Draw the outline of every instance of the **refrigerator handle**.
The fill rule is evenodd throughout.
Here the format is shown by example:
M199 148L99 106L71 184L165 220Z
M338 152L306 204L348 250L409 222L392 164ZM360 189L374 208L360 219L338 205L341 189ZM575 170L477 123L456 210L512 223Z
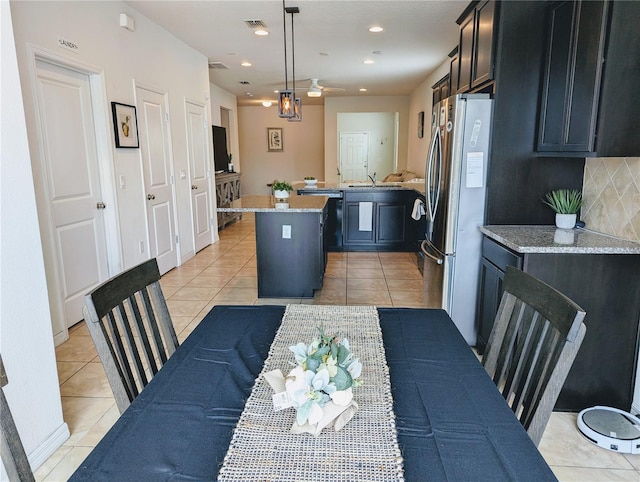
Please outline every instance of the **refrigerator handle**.
M444 258L439 257L431 253L428 248L433 248L435 249L432 244L427 241L429 240L423 240L421 244L421 249L422 253L433 261L438 265L443 264ZM437 248L435 252L438 252Z
M439 200L440 190L440 184L442 165L442 150L440 129L436 126L434 131L429 153L426 184L425 189L428 202L427 204L430 224L429 225L430 231L432 231ZM437 182L435 190L435 199L431 188L433 176L435 175L434 170L436 162L437 164Z

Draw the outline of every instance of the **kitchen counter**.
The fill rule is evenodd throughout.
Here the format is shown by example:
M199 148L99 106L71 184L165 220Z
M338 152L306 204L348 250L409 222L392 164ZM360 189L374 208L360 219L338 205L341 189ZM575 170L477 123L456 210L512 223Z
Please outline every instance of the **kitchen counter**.
M553 226L524 226L490 225L480 227L480 231L488 237L500 243L518 253L596 254L640 254L640 244L626 240L588 230L578 228L571 230L558 229Z
M353 182L339 183L318 181L316 185L310 186L303 182L293 183L294 190L311 194L315 191L344 191L379 190L402 190L411 189L416 191L421 194L425 194L425 185L424 181L418 182L386 182L378 181L374 186L369 182Z
M218 207L217 212L297 212L301 213L308 212L322 213L329 198L325 196L301 196L292 194L289 198L287 202L277 202L273 196L267 195L260 195L244 196L230 203L229 207Z

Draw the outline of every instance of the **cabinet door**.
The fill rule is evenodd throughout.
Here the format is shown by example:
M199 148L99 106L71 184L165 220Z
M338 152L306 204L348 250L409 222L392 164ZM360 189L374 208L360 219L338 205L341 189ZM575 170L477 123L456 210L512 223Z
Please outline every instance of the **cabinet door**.
M493 59L493 38L495 7L495 2L491 1L487 1L476 7L473 54L471 88L475 88L488 81L493 79L493 68L494 64Z
M472 10L460 25L459 50L459 63L457 93L463 93L468 92L471 88L472 61L474 29L474 11Z
M488 342L502 295L502 285L504 277L504 272L500 270L485 258L483 258L481 266L480 285L477 314L478 318L478 324L477 349L479 354L483 354Z
M359 224L360 218L359 213L360 209L359 202L344 202L344 218L343 233L345 246L352 244L375 244L375 225L376 215L373 216L372 229L369 231L361 231ZM374 205L374 213L375 211L375 203Z
M549 14L549 35L540 116L538 143L538 151L566 153L588 153L594 151L594 145L606 22L606 3L601 1L576 2L551 3Z
M458 49L456 48L450 55L450 64L449 75L450 79L449 86L449 94L450 96L454 95L458 93L459 64L459 60Z
M376 212L377 216L376 223L376 236L378 244L401 244L405 243L406 224L407 215L406 206L402 204L384 203L378 203L376 207Z

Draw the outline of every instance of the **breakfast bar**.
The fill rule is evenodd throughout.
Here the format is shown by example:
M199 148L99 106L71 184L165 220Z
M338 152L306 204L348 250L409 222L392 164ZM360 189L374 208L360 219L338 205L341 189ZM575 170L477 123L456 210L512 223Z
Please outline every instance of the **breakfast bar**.
M243 197L232 202L228 207L218 208L218 212L251 212L255 213L258 298L312 298L315 290L322 287L326 262L326 252L324 240L324 228L326 223L328 196L301 196L293 195L285 200L276 200L273 196L258 195Z

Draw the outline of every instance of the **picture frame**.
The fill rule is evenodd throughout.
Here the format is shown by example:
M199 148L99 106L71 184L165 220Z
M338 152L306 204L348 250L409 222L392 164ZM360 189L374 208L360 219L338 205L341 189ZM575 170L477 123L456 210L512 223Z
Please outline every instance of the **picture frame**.
M267 142L268 152L281 152L284 150L283 137L283 129L279 127L267 127Z
M137 121L136 110L136 106L115 102L111 102L114 127L114 131L116 148L139 148L139 143Z
M418 138L423 138L424 134L424 118L425 114L424 111L420 111L418 115Z

